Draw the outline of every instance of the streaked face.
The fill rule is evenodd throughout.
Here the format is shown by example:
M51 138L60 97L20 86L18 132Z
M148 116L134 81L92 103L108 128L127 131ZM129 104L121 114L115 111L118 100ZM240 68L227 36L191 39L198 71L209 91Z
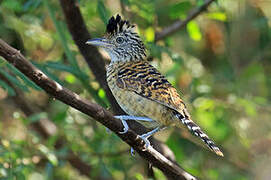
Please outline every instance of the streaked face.
M128 21L123 21L119 19L119 21L117 21L118 15L116 19L117 20L111 18L107 27L107 31L106 35L102 38L93 39L86 42L87 44L91 44L102 48L109 53L112 62L121 61L132 61L143 60L146 55L144 45L140 38L136 32L134 32L134 26L131 26ZM112 25L113 21L115 23Z

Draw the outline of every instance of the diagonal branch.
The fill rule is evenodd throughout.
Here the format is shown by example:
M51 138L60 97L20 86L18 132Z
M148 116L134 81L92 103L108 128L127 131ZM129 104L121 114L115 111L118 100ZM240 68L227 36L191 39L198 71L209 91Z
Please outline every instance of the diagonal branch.
M188 24L188 22L192 20L202 13L204 11L205 11L210 4L216 0L206 0L201 6L194 9L190 12L186 19L182 21L183 20L178 20L171 25L167 27L160 32L157 32L155 36L155 41L157 41L161 40L170 35L176 32L184 27Z
M118 133L123 129L121 122L113 117L111 113L100 106L83 99L77 94L67 89L49 78L41 71L34 66L28 61L25 58L19 51L11 47L6 43L0 39L0 56L1 56L39 86L50 95L68 105L88 115L108 128L115 133L124 141L136 150L140 155L154 166L160 169L164 174L173 179L197 179L191 175L165 157L150 146L147 150L144 149L144 143L142 140L134 131L130 130L124 134Z

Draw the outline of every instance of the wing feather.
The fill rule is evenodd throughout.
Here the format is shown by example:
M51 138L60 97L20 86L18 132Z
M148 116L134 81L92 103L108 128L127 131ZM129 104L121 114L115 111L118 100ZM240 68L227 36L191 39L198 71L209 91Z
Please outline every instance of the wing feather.
M141 62L135 63L126 63L125 66L121 66L121 70L120 68L118 72L117 83L117 87L127 90L132 91L144 97L157 102L177 111L183 114L183 110L185 109L185 105L179 95L177 91L159 71L147 62Z

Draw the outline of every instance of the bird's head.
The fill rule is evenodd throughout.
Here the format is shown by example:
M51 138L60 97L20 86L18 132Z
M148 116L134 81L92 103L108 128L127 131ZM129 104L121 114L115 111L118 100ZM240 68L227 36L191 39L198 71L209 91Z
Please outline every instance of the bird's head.
M102 48L110 55L111 59L112 62L129 61L134 61L143 60L146 55L145 48L145 47L142 41L139 36L135 31L135 26L130 24L129 21L123 20L122 21L121 16L117 15L116 18L112 16L107 24L106 33L103 38L98 38L92 39L87 41L86 44L89 44L101 47Z

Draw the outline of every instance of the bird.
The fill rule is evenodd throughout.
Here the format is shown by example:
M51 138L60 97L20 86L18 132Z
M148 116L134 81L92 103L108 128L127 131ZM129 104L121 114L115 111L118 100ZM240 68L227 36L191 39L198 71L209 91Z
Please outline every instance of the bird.
M123 20L121 16L117 13L116 17L112 16L109 20L106 27L106 32L103 37L88 40L86 44L100 47L106 51L109 55L111 60L109 65L106 68L106 79L109 87L118 104L129 115L119 115L114 117L122 121L124 128L120 133L123 134L127 132L129 127L126 121L134 120L140 123L147 128L152 129L152 130L140 136L145 143L147 149L150 144L148 138L159 131L164 129L169 126L175 126L179 128L188 130L199 139L213 152L219 156L224 156L221 150L215 144L191 118L185 104L176 90L170 82L154 67L147 61L147 55L145 45L135 29L135 25L130 23L128 20Z

